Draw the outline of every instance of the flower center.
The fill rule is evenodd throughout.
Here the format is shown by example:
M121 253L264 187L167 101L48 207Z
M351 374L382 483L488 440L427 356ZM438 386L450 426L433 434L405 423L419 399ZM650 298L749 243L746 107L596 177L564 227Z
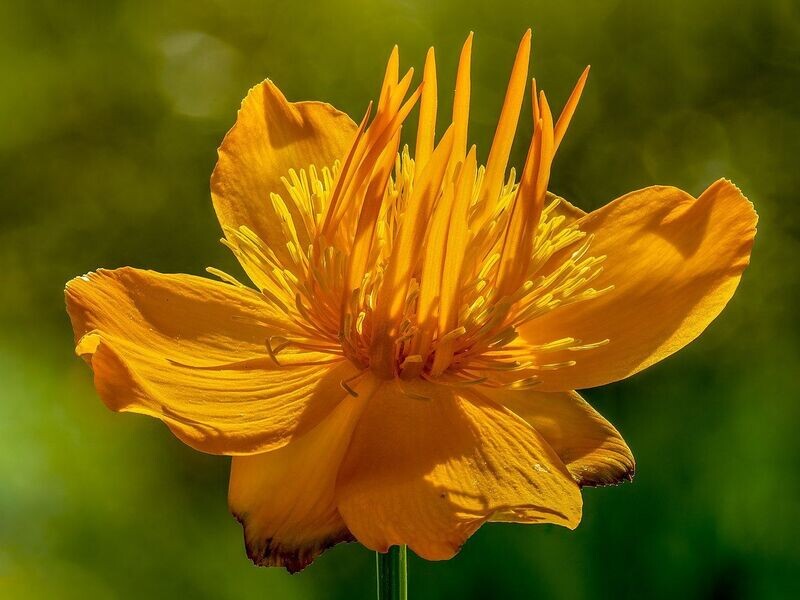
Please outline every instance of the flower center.
M483 166L469 174L468 208L462 223L454 222L452 204L442 191L425 236L421 260L412 269L405 294L397 298L402 307L402 317L392 340L390 370L373 363L374 336L387 326L378 320L377 302L386 283L387 268L406 220L413 217L407 211L415 185L415 164L406 147L396 158L374 227L372 243L363 263L361 280L353 290L346 287L356 256L356 219L345 213L343 226L331 241L322 235L321 227L340 167L293 170L283 179L285 194L271 193L270 203L280 219L282 238L292 260L280 262L268 244L245 226L231 232L226 243L249 272L267 300L286 313L292 329L267 341L268 353L278 362L282 350L291 347L343 356L362 369L373 369L380 377L423 378L454 384L485 383L519 388L536 384L536 371L574 365L546 361L550 351L591 349L606 341L586 343L570 337L538 345L527 344L518 337L518 326L565 304L590 299L605 291L592 288L591 283L600 273L604 257L590 256L591 239L570 221L558 198L549 194L535 234L532 254L522 283L507 292L498 287L502 251L511 216L511 206L519 188L513 169L483 222L476 226L478 216L485 212L478 191L486 174ZM456 257L446 255L454 236L470 236ZM440 286L432 290L429 283L435 268ZM312 241L304 248L300 242L301 237Z
M575 109L589 70L584 71L558 120L554 120L545 95L533 86L532 100L534 132L518 182L513 168L506 179L507 164L527 84L530 36L526 34L518 50L501 114L485 167L478 167L475 147L467 148L470 84L471 35L464 46L458 68L451 125L436 144L437 83L433 51L427 56L422 86L408 96L413 70L400 79L397 50L391 55L373 120L371 104L344 159L331 168L291 170L284 179L285 193L271 193L269 203L280 224L280 239L263 240L246 227L226 232L226 241L266 298L288 316L287 332L267 340L267 351L277 363L280 351L290 346L347 358L365 372L368 368L381 378L430 379L455 385L478 383L524 387L537 382L537 371L574 364L547 362L550 351L591 349L608 340L559 339L545 344L529 345L518 334L521 325L565 304L591 299L604 291L590 287L602 268L603 257L590 255L591 239L559 207L561 201L547 192L551 165ZM401 125L419 100L420 108L415 157L400 147Z

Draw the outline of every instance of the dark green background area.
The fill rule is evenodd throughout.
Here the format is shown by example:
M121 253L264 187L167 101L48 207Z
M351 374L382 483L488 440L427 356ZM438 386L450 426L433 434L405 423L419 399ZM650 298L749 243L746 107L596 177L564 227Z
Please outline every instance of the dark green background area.
M216 149L248 88L268 76L292 99L324 99L358 118L377 91L391 45L400 44L402 65L421 67L427 46L437 46L442 103L449 102L459 48L468 31L475 30L471 139L486 153L518 41L527 26L534 28L533 72L559 108L585 63L593 66L582 104L557 159L550 189L589 210L625 192L656 183L677 185L696 195L721 175L733 179L755 204L761 217L752 262L732 303L702 337L683 352L631 379L585 394L621 431L638 457L635 483L585 491L584 523L574 532L550 526L487 525L449 562L410 561L410 590L414 598L800 598L800 391L798 387L798 260L800 120L800 9L795 1L737 2L691 0L572 2L359 1L328 3L231 0L75 2L0 2L0 531L0 598L372 598L374 555L354 543L334 548L300 575L253 567L244 554L239 525L226 512L228 459L197 454L174 439L159 422L105 410L92 388L90 371L73 354L71 332L63 305L64 281L98 267L133 266L201 275L208 264L236 272L233 259L221 245L207 187ZM530 127L526 122L513 160L519 166Z

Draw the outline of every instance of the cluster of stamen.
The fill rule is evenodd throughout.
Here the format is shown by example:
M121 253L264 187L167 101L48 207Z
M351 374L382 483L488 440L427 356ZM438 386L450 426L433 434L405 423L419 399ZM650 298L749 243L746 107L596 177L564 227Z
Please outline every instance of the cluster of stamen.
M525 87L530 38L527 33L520 47L487 167L477 167L475 147L466 151L471 35L461 55L451 128L434 144L437 94L433 51L428 54L422 86L406 100L413 70L400 80L396 48L391 57L374 119L369 108L346 155L340 163L320 169L313 166L290 171L283 181L285 190L266 198L280 223L282 240L263 240L247 227L226 231L226 242L267 300L286 315L286 331L265 341L268 355L280 365L281 352L290 347L347 359L364 371L370 369L383 378L411 379L420 377L452 385L481 384L524 388L537 383L537 371L561 368L575 363L547 361L550 352L589 350L608 341L565 338L532 346L518 336L520 326L566 304L588 300L606 291L591 287L602 269L603 256L591 256L591 240L560 206L561 200L547 192L550 165L579 98L586 71L555 124L544 96L533 87L534 135L519 182L513 169L503 179ZM401 124L421 97L415 158L406 147L399 151ZM209 270L231 283L242 285L224 272ZM280 256L272 249L282 243Z

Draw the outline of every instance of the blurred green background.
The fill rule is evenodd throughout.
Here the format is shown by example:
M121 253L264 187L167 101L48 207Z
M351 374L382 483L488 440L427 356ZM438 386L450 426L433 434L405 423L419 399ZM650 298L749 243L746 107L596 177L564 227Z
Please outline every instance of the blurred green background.
M64 281L95 268L127 265L200 275L208 264L237 271L221 244L207 189L216 149L248 88L268 75L293 99L325 99L358 118L378 88L390 46L400 44L402 64L421 67L427 46L437 46L442 102L449 101L458 51L468 31L476 31L471 136L485 156L518 40L529 25L534 29L534 73L554 104L560 107L585 63L594 66L584 98L556 163L551 189L585 208L592 209L627 191L655 183L674 184L696 194L721 175L733 179L756 205L761 219L752 262L738 293L720 319L689 349L630 380L585 394L622 432L639 460L634 484L585 491L585 518L577 532L546 526L485 525L450 562L411 561L410 590L413 598L800 598L800 391L798 387L798 260L800 120L800 8L795 1L554 2L498 1L469 5L461 0L344 0L318 3L237 0L62 2L0 2L0 573L0 598L372 598L374 555L354 544L338 546L299 575L253 567L245 557L239 525L226 513L227 459L199 454L177 442L158 421L108 412L93 392L89 370L74 355L62 294ZM515 151L516 164L522 163L524 140Z

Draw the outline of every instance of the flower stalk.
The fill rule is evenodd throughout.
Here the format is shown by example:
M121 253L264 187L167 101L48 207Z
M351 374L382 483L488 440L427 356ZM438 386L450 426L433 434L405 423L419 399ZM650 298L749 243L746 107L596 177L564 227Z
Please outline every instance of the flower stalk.
M391 546L387 553L376 552L377 580L377 600L407 600L407 546Z

